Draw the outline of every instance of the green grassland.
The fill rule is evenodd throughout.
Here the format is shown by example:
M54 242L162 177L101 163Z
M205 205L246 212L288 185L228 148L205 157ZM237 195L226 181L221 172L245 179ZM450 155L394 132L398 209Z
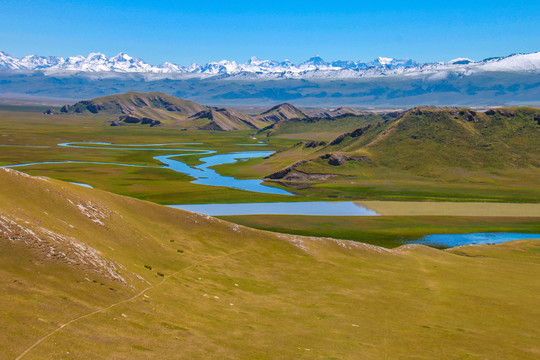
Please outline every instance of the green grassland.
M429 200L462 201L468 199L475 201L536 202L540 201L540 189L536 181L540 175L540 149L537 145L540 141L540 110L530 108L509 108L483 113L479 113L466 109L414 108L393 119L388 119L374 123L338 137L327 145L307 150L297 146L276 154L265 162L253 162L253 170L264 168L278 171L293 165L293 172L276 181L298 189L298 194L307 195L317 194L342 198L405 200L420 199ZM331 163L326 154L342 157L340 163ZM247 176L250 164L243 164L238 168ZM303 163L294 165L300 159Z
M24 171L36 175L41 174L64 180L83 182L117 193L163 203L184 203L246 201L293 201L309 199L353 199L523 202L539 202L540 189L537 185L538 172L538 126L531 118L537 111L533 109L503 109L491 115L475 113L471 122L469 110L444 110L419 108L406 113L403 117L382 119L379 115L365 115L362 121L372 124L359 136L344 136L340 143L307 148L307 140L331 138L340 126L332 126L339 122L351 127L359 121L356 117L344 117L331 120L288 120L276 127L284 132L269 137L249 131L213 131L183 130L174 126L109 126L110 117L103 115L44 115L36 112L0 111L0 144L22 146L18 147L2 146L0 165L29 162L70 160L127 163L150 166L160 166L152 157L169 152L63 148L56 145L61 142L94 141L128 144L191 142L202 144L180 146L189 149L211 149L223 153L252 150L274 150L279 152L266 159L257 159L214 167L222 175L246 179L262 178L300 161L308 160L294 169L307 179L294 181L274 180L268 184L287 188L299 196L293 198L266 194L252 194L226 188L210 189L206 198L205 188L189 183L189 178L166 169L114 169L106 165L45 165L25 167ZM335 167L319 157L329 152L367 158L369 161L348 161ZM200 153L181 158L191 165L200 164ZM329 174L331 178L322 181L308 177ZM262 138L268 146L255 146ZM46 148L24 147L29 145L50 146ZM316 128L317 135L309 134ZM250 143L254 146L237 145Z
M436 234L454 234L484 232L509 232L540 233L540 226L539 217L511 217L471 216L438 216L434 215L424 216L326 216L293 216L271 215L247 215L245 216L221 216L222 219L249 227L288 234L327 237L357 241L387 248L395 248L427 235Z
M382 121L382 117L374 114L365 114L367 115L343 116L332 118L307 118L309 119L296 118L277 123L268 130L261 130L260 133L269 137L303 139L318 140L329 141L344 133L352 131L358 128L372 123L376 123Z
M496 245L462 247L445 251L412 245L391 250L352 242L278 234L247 228L212 218L54 180L27 177L17 171L0 169L0 289L0 345L3 357L11 359L170 359L387 359L536 359L540 351L540 314L538 299L540 288L540 241L526 240Z
M290 201L292 197L268 194L256 194L233 189L190 184L192 178L164 168L152 157L163 154L182 153L182 151L156 150L141 151L123 150L110 150L101 148L89 149L60 147L57 143L72 142L108 142L118 144L187 143L201 143L180 145L163 145L159 148L211 149L221 153L255 150L275 150L285 148L293 144L293 140L281 139L273 141L267 146L248 146L236 144L258 144L258 140L252 139L250 131L209 131L183 130L172 127L151 127L134 126L110 127L107 116L85 115L45 115L34 112L0 112L0 143L8 146L1 146L0 166L31 162L76 160L134 164L148 166L153 168L139 168L94 164L46 164L29 166L19 169L33 175L42 175L67 181L82 182L112 192L165 204L217 202L246 201ZM181 158L191 165L200 163L199 158L206 155L196 154Z
M438 201L463 202L469 210L485 203L537 203L540 198L537 168L466 169L458 168L441 173L437 176L366 162L349 161L339 166L329 165L327 160L317 158L328 150L306 147L307 140L271 136L266 139L249 131L185 131L169 126L152 127L134 126L110 127L106 116L86 115L44 115L37 112L5 111L0 113L0 144L13 145L1 147L0 165L31 162L75 160L126 163L148 166L143 168L90 164L46 164L17 168L31 175L45 176L65 181L86 183L99 189L161 204L181 204L345 200L375 200L398 201L407 209L422 209L421 204L410 204L406 201ZM389 216L387 220L351 219L296 217L235 217L228 220L258 228L298 234L337 237L393 247L403 239L411 239L431 233L446 232L507 231L534 232L534 218L529 214L500 223L501 217L509 216L508 212L489 217L485 212L482 220L466 217L463 209L455 214L438 214L437 221L425 215L436 215L431 208L426 214L387 213L376 208L379 213ZM312 159L298 168L307 173L334 173L336 177L323 181L285 182L271 181L267 184L284 188L298 195L294 196L254 193L234 189L191 184L191 177L160 167L154 156L172 152L151 150L145 151L69 148L56 146L59 142L93 141L126 144L202 143L181 145L162 145L163 148L209 149L222 153L252 150L277 150L275 154L266 159L256 159L214 167L220 174L244 179L261 178L301 160ZM372 126L365 135L370 142L395 123L389 120L380 130ZM200 163L201 153L180 158L192 166ZM534 154L533 132L521 146ZM401 147L413 138L404 135L402 140L392 142L392 146ZM427 137L427 142L435 142L434 136L439 130L440 123ZM341 145L346 148L359 139L345 138ZM247 146L238 144L257 144L262 138L269 142L267 146ZM509 120L496 114L494 121L504 123ZM484 130L483 123L479 122L472 125ZM355 153L367 152L364 147L353 151ZM422 121L414 113L412 122ZM522 125L530 126L522 120Z
M394 248L427 235L436 234L490 232L507 232L540 233L540 204L509 203L449 202L366 201L365 201L358 203L382 216L303 216L261 215L233 216L220 216L222 219L253 228L290 234L336 238L362 242L387 248Z

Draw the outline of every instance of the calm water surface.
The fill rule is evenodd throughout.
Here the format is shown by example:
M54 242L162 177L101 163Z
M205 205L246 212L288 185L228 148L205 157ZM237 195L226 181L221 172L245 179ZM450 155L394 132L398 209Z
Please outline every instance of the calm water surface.
M478 244L478 245L485 244L501 243L508 241L526 239L540 239L540 234L520 233L496 233L479 233L457 234L438 234L425 236L415 241L409 243L419 244L444 247L453 247L465 245Z
M265 203L246 203L224 204L206 204L184 205L170 205L172 207L213 216L242 215L301 215L324 216L375 216L379 214L373 211L349 201L350 202L287 202Z
M263 180L253 179L237 179L233 177L222 176L215 171L209 168L216 165L229 164L248 159L268 156L274 151L249 151L215 155L201 158L202 164L191 167L176 158L187 155L202 154L215 154L216 150L198 149L174 148L163 148L158 146L183 145L197 145L201 143L179 143L141 144L117 144L98 142L71 142L69 143L61 143L57 146L91 149L124 150L145 151L153 150L166 151L180 151L179 153L156 156L153 158L163 163L162 167L191 176L195 178L192 183L211 186L222 186L247 191L275 194L288 195L293 195L289 192L283 189L262 185ZM158 166L148 166L123 163L114 163L68 160L66 161L57 161L35 162L20 164L8 165L4 167L21 167L44 164L61 164L66 163L85 164L97 164L123 166L138 167L160 167ZM267 145L265 144L249 144L252 145Z
M201 143L124 144L119 144L92 142L83 143L62 143L58 146L97 149L149 151L150 150L173 151L179 153L157 156L153 157L162 163L164 167L194 177L193 183L212 186L220 186L255 192L288 195L294 195L284 190L263 185L261 180L254 179L248 180L220 175L209 167L224 164L229 164L248 159L269 156L273 151L249 151L226 154L212 155L217 151L202 149L164 148L159 146L184 145L197 145ZM214 216L239 215L301 215L324 216L377 216L377 213L351 202L283 202L277 203L208 204L190 205L170 205L173 207ZM468 234L445 234L429 235L408 243L414 243L440 247L451 247L474 244L489 244L521 239L540 238L540 234L506 233L470 233ZM159 168L159 166L148 166L123 163L116 163L81 161L73 160L69 161L56 161L38 162L10 165L4 167L20 167L43 164L82 163ZM206 154L211 156L201 158L202 164L191 167L176 158L195 154ZM82 186L92 187L83 183L73 183ZM28 145L24 147L33 147Z

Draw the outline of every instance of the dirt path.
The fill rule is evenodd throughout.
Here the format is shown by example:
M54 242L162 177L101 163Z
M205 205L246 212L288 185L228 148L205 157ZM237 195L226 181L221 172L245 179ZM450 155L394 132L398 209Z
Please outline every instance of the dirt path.
M196 266L207 262L237 254L246 251L246 249L239 250L209 259L198 262L188 266L176 272L166 276L159 282L142 290L134 296L109 305L86 314L77 317L61 325L46 335L39 339L21 353L15 360L21 359L42 342L71 324L91 316L95 314L103 312L116 306L133 300L143 295L148 291L153 289L163 284L166 280L179 274Z

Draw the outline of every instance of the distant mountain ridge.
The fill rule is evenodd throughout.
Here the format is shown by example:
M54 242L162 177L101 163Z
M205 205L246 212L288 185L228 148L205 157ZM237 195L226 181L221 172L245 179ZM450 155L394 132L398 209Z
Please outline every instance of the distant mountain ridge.
M311 116L302 110L299 109L291 104L287 103L282 103L284 104L277 105L267 110L256 116L260 120L268 122L275 123L285 120L288 120L296 118L301 119L306 118Z
M143 93L131 91L123 94L118 94L95 98L90 100L84 100L71 105L65 105L58 110L49 110L45 113L52 114L56 113L65 114L95 114L119 116L126 115L143 118L144 117L160 120L175 120L184 118L195 114L208 108L208 107L189 100L187 100L157 92Z
M216 130L221 131L254 129L259 130L277 122L298 118L308 118L309 114L287 103L277 105L258 115L252 116L227 108L213 107L199 104L195 102L159 92L146 93L131 91L126 93L111 95L80 101L72 105L64 105L59 110L53 109L46 110L44 114L100 115L111 118L111 125L116 126L131 124L138 124L154 126L164 123L174 126L191 127L203 130Z
M53 56L28 55L21 58L16 58L0 50L0 71L40 71L50 74L61 72L84 72L99 73L104 72L161 74L166 77L182 75L202 78L217 76L233 79L270 79L293 78L353 78L376 77L392 75L439 74L443 76L448 71L466 76L472 73L488 71L540 71L540 52L525 54L514 54L503 57L493 57L476 62L467 58L458 58L448 62L428 63L421 64L411 59L397 59L381 57L369 62L344 60L328 62L317 56L298 64L288 61L260 60L254 56L245 64L234 61L224 60L203 65L193 64L188 67L167 62L160 65L151 65L140 59L121 53L113 57L108 57L101 53L91 53L86 57L79 55L66 58Z

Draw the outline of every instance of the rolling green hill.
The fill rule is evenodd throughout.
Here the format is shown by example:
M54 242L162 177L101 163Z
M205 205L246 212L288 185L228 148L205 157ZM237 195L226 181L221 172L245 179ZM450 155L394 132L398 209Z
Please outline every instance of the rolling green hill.
M540 110L529 108L511 108L492 110L485 113L480 113L467 109L415 108L405 113L399 119L364 128L334 140L324 151L335 152L370 154L373 161L379 165L411 171L428 172L433 168L498 169L540 167Z
M71 358L76 359L101 358L130 359L197 358L247 359L258 358L327 358L356 359L360 353L367 359L393 358L416 359L469 357L534 359L537 355L540 332L537 294L540 289L540 242L532 240L489 246L465 247L444 251L418 246L402 247L392 251L360 243L268 233L243 227L212 218L45 178L36 178L11 170L0 169L0 184L4 190L0 195L1 318L0 322L2 355L6 358L23 359Z
M251 229L206 216L186 212L46 178L31 177L23 173L1 168L0 173L0 260L0 320L2 356L7 359L98 358L131 359L197 358L248 359L258 358L355 359L361 354L364 359L432 359L479 358L535 359L540 351L540 315L537 295L540 290L540 241L526 240L497 245L460 247L447 252L416 245L389 250L364 244L330 239L277 234Z
M260 134L264 134L268 137L305 139L324 141L330 141L343 133L352 131L360 127L379 122L384 120L388 116L369 113L364 114L349 114L337 115L333 117L313 117L285 119L259 131Z
M540 110L529 108L508 108L493 110L482 113L467 109L438 108L420 107L408 111L394 118L388 118L367 125L337 137L325 146L316 148L300 161L287 168L289 171L271 175L270 178L283 179L285 175L292 179L292 174L308 174L303 179L309 178L309 174L330 174L348 176L370 174L374 176L378 173L400 172L415 176L446 179L458 179L472 172L487 174L492 177L516 174L521 170L535 173L540 167Z

